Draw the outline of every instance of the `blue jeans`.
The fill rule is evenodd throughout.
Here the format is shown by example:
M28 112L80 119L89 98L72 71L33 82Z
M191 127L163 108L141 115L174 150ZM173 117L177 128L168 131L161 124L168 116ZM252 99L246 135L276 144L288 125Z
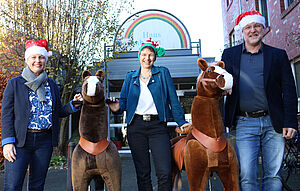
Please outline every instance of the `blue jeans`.
M274 129L271 123L269 115L268 116L257 118L244 117L240 116L237 117L236 136L236 148L237 156L239 161L240 173L240 187L241 191L259 191L260 187L258 182L259 168L259 155L261 152L262 162L262 168L263 172L262 183L262 190L267 191L282 191L282 186L280 174L281 166L284 154L284 149L285 141L281 134L277 133Z
M161 122L158 120L154 121L146 122L142 120L134 118L132 123L127 128L128 141L131 151L134 163L136 170L138 186L139 191L153 191L151 180L151 168L149 148L152 155L156 173L158 184L158 191L171 191L172 186L171 169L171 153L170 138L168 133L168 129L165 123Z
M5 160L4 190L5 191L22 191L22 188L27 169L29 166L29 178L28 191L43 191L44 187L45 180L48 168L52 153L53 147L52 149L51 131L47 132L35 133L27 133L26 140L24 147L16 147L16 159L14 162L10 162L7 160Z

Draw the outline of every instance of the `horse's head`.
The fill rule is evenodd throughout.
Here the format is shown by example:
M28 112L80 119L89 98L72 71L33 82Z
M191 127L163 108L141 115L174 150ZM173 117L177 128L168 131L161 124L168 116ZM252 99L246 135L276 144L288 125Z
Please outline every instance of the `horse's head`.
M95 76L91 76L93 75L88 71L86 70L82 73L82 77L84 80L84 82L82 86L82 95L84 100L90 103L95 104L101 101L102 100L104 100L104 89L103 84L104 74L103 70L98 70Z
M225 66L224 62L220 61L219 61L214 65L208 66L207 62L204 59L200 58L197 61L198 65L203 72L200 74L197 80L197 95L208 97L217 97L221 96L224 91L231 91L231 90L233 83L233 79L232 75L227 72L224 68Z

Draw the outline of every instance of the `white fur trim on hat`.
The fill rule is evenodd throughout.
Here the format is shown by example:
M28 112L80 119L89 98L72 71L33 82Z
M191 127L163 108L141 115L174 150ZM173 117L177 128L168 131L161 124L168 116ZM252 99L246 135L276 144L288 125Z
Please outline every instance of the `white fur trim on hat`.
M46 48L38 46L31 46L33 47L28 47L30 48L26 49L25 54L25 60L29 59L27 58L34 54L39 54L43 55L46 59L47 61L49 56L50 57L52 54L52 52L51 51L47 52Z
M240 20L239 24L234 27L235 31L238 31L243 29L246 25L255 22L253 23L258 23L263 25L265 29L265 18L263 16L259 15L248 15L244 17Z

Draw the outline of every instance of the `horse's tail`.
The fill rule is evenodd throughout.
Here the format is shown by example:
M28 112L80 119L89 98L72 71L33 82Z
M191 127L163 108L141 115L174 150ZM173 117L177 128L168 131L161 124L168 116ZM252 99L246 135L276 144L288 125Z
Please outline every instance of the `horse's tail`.
M173 182L173 187L172 191L177 191L181 190L182 186L182 180L181 171L177 171L179 172L175 175L174 184Z

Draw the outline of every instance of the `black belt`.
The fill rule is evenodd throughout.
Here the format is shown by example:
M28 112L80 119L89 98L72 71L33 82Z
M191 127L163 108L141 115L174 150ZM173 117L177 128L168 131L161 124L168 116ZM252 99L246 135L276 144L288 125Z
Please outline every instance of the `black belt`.
M159 120L159 119L158 115L145 114L143 115L135 114L135 118L138 119L145 121L152 121Z
M260 111L250 112L244 112L240 111L239 114L239 116L249 117L256 118L263 117L267 115L268 115L268 111L262 110L258 110Z
M32 133L38 133L51 131L51 129L27 129L27 132Z

